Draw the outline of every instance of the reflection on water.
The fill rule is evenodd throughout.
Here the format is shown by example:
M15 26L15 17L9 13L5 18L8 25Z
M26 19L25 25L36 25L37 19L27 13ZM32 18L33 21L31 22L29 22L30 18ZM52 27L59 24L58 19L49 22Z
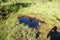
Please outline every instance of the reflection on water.
M57 27L55 25L48 34L47 37L47 39L50 35L50 40L60 40L60 35L59 37L60 33L58 32L57 31Z
M31 19L33 20L31 22L30 19L27 17L23 17L19 18L19 20L20 24L24 23L24 24L29 26L30 27L34 28L38 28L39 20L35 19Z

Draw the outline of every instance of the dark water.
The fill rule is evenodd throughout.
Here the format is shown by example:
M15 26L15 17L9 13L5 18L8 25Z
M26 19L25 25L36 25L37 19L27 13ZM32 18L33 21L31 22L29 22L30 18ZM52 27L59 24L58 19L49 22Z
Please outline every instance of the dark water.
M55 25L49 33L48 32L47 39L50 35L50 40L60 40L60 34L57 30L57 27Z
M27 17L23 17L19 18L19 20L20 24L25 23L23 24L27 25L32 28L37 28L39 23L39 20L33 19L31 22L30 19Z

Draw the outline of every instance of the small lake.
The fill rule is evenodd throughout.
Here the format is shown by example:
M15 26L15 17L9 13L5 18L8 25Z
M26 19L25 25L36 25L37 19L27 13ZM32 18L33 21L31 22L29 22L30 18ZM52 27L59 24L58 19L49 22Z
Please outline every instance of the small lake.
M32 28L37 28L39 24L39 20L35 19L32 19L32 21L28 18L30 17L21 17L19 18L19 22L20 24L24 23L24 25L27 25Z

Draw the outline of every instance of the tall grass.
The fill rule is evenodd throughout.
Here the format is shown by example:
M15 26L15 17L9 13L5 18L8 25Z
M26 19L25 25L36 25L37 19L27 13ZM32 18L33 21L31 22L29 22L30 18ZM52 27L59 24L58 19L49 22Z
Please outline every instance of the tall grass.
M31 40L51 40L49 38L47 39L46 37L48 33L51 29L51 27L52 29L54 25L55 27L55 25L59 27L60 25L60 19L59 21L60 17L60 11L59 13L60 9L60 7L59 3L60 5L59 0L55 1L57 0L54 0L51 2L47 0L29 0L31 1L27 0L18 0L20 1L14 0L10 0L12 1L8 0L8 2L5 2L1 1L1 2L0 6L1 4L0 9L4 6L5 6L4 9L5 7L5 12L4 13L8 14L7 15L6 18L8 19L2 19L2 14L3 12L1 12L0 17L0 40L28 40L26 39ZM26 26L22 24L19 24L18 17L22 15L26 15L27 17L27 15L33 17L34 17L34 16L42 21L46 22L45 23L41 23L38 25L40 25L38 30L27 27L29 26L27 24ZM17 3L24 3L24 6L27 2L28 4L28 5L24 7L22 6L23 4L18 7L17 8L18 4L17 6L15 4ZM36 39L36 35L37 31L41 32L42 33L38 35L40 36ZM14 5L14 6L13 7L13 5ZM12 12L9 12L10 11Z

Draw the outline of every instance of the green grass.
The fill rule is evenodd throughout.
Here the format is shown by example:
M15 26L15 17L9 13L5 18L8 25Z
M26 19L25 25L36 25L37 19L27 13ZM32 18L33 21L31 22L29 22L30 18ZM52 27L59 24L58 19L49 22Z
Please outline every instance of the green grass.
M10 5L15 4L20 1L17 1L11 0L13 1L5 2L3 3L2 1L1 6L6 6L7 8L7 9L4 10L7 10L5 13L7 13L7 17L6 15L7 19L3 20L5 19L1 19L2 17L0 14L1 18L0 16L1 21L0 19L0 40L28 40L26 39L31 40L49 40L51 39L47 38L46 37L48 33L53 27L54 26L58 26L59 28L60 24L60 20L57 19L60 19L60 11L59 13L60 9L60 5L59 0L55 1L54 0L51 2L42 1L40 2L39 0L27 1L29 0L25 1L27 0L22 1L22 0L21 1L27 3L27 2L32 4L29 5L31 6L26 7L22 7L18 8L15 7L13 6L10 8L9 4ZM37 19L41 19L39 20L46 22L44 23L38 24L40 25L39 30L33 29L33 30L27 26L22 25L24 24L19 24L18 17L22 15L25 15L33 17L35 16ZM35 38L36 36L36 32L38 31L42 32L41 33L37 39ZM12 9L12 12L10 13L8 13L8 9L7 11L8 7L10 9ZM20 9L16 12L15 11L17 9ZM15 10L14 8L16 8ZM3 7L1 7L1 8L2 8Z

